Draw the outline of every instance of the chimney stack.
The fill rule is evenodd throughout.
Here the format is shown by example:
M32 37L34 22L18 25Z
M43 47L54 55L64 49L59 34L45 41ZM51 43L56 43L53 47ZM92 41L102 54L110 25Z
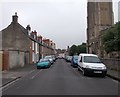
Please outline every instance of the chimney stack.
M31 28L30 25L27 25L26 29L27 31L27 33L30 37L31 32Z
M12 16L12 22L14 23L18 23L18 19L17 12L14 13L16 14Z
M30 25L27 25L26 29L29 31L31 31L31 29Z

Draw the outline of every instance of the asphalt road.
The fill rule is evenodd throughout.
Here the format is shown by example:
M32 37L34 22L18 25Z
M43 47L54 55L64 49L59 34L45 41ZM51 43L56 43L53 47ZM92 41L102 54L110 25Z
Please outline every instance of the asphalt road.
M83 76L81 72L76 69L78 68L74 68L70 66L70 63L68 63L64 60L63 59L59 59L48 69L41 69L31 68L30 73L29 73L23 77L9 85L4 88L2 94L5 95L118 95L118 82L108 77L103 78L101 77L91 77Z

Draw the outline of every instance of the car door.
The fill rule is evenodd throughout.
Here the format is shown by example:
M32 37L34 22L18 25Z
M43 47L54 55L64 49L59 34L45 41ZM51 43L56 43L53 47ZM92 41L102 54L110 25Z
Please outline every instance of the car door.
M81 55L79 63L81 68L82 66L83 68L83 62L82 64L83 57Z
M82 56L79 56L78 61L79 68L80 67L82 67Z

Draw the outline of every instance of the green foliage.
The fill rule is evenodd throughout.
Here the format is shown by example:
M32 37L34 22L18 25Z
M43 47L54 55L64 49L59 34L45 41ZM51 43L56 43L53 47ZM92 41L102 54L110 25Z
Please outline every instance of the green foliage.
M78 54L82 53L86 53L86 43L82 43L82 45L78 45Z
M72 45L72 47L70 49L70 55L72 56L78 52L77 47L76 45Z
M86 53L86 43L82 43L81 45L75 46L77 45L72 45L70 49L70 55L72 56L76 54L85 53Z
M117 23L112 27L103 31L102 32L102 43L103 41L105 51L108 53L115 51L120 51L120 22Z

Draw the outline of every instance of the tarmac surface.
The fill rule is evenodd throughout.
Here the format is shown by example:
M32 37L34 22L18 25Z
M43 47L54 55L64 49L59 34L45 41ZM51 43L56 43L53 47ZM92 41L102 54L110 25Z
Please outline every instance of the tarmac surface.
M65 71L64 70L62 75L60 72L66 68L66 69L70 69L71 71L72 66L71 68L70 63L67 63L62 59L62 61L58 59L57 61L58 62L54 64L52 68L49 68L53 70L51 72L49 71L45 71L39 72L35 70L37 70L35 64L27 65L23 67L14 69L7 71L3 71L2 74L2 79L1 77L2 81L2 84L0 84L0 88L4 87L13 82L16 80L26 77L28 75L33 73L33 75L35 71L36 72L35 77L34 75L31 79L35 79L33 78L36 77L37 74L41 74L41 78L43 76L43 80L45 75L44 75L45 73L48 78L50 77L48 77L50 73L50 75L52 74L53 76L55 72L57 74L60 76L60 80L62 77L63 81L63 83L66 78L64 75L65 73L67 74L69 78L72 78L72 79L72 81L74 77L73 78L72 77L69 77L68 73L74 76L74 75L73 74L72 72L76 71L75 72L79 73L76 69L72 69L74 70L70 72L69 70ZM109 77L117 81L118 83L120 80L119 73L116 71L108 69L107 72L107 77ZM54 83L57 83L60 81L58 79L57 82ZM84 77L82 77L82 74L80 75L83 79ZM68 67L65 67L66 65L67 64ZM42 76L42 72L44 72L44 73ZM85 76L85 81L86 81L86 77ZM45 79L48 80L52 80L50 79ZM93 79L93 81L91 80L93 83L94 81ZM61 70L58 69L61 68ZM62 85L58 86L61 87L61 86ZM79 80L78 76L77 77ZM89 77L88 79L90 80ZM54 75L56 76L58 75ZM55 77L57 78L59 77ZM107 78L106 80L108 80ZM105 83L107 83L106 81ZM54 88L56 88L55 86ZM40 82L40 79L39 80ZM77 87L77 84L76 85Z

